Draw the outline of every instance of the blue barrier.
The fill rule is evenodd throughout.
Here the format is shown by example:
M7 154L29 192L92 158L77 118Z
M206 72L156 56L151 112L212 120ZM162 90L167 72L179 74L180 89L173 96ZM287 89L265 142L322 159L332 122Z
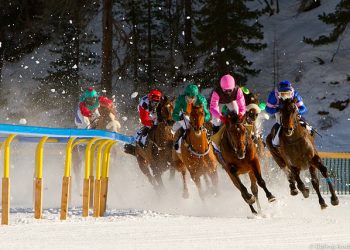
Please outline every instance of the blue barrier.
M133 143L135 139L131 136L127 136L119 133L106 131L102 130L80 129L68 128L53 128L32 126L16 125L4 124L0 124L0 134L16 134L17 140L21 141L34 142L38 142L42 136L48 136L52 139L57 139L58 142L67 143L68 139L74 137L82 139L87 138L92 138L96 137L104 139L109 139L126 143ZM0 138L0 142L7 138L2 137L4 138Z

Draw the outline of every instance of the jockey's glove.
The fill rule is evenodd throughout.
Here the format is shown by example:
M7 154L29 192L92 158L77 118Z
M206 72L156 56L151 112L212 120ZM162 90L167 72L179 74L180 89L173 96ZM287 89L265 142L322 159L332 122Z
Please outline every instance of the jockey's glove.
M220 118L219 118L223 124L226 124L227 120L228 119L224 116L220 116Z

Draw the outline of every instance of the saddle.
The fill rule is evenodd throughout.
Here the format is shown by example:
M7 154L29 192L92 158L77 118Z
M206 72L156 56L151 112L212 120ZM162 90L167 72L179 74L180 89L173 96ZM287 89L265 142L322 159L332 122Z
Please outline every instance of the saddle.
M210 138L212 142L215 149L220 151L220 147L223 136L223 133L225 128L225 124L223 125L222 125L218 132L212 136L210 137L212 138Z

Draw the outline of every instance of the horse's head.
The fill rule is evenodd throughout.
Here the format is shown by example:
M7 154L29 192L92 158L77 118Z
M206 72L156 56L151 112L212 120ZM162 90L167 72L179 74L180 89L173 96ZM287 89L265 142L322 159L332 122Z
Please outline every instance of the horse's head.
M295 128L298 123L298 118L297 120L298 113L299 115L297 104L296 106L297 100L295 99L286 99L282 101L282 107L280 111L281 113L281 120L282 132L287 136L291 136L293 133Z
M173 111L174 107L174 99L170 99L165 96L164 97L157 109L158 117L158 118L160 122L165 121L167 124L172 125L174 122L172 116Z
M98 110L100 114L100 117L98 118L97 125L97 129L106 130L113 132L117 132L121 127L120 123L116 120L116 113L115 106L111 105L109 106L100 106Z
M228 140L235 153L237 154L238 159L243 159L245 158L247 143L247 139L246 128L243 122L245 117L241 118L234 112L227 114L226 132L227 131Z
M257 119L260 112L260 110L256 108L253 108L249 109L246 113L246 120L248 124L254 124Z
M190 124L194 131L198 133L202 131L204 127L205 117L204 110L202 105L194 105L190 114Z

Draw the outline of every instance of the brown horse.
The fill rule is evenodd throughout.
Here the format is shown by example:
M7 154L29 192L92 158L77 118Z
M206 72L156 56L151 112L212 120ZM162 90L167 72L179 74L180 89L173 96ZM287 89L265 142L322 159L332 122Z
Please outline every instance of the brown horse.
M274 128L271 131L266 140L267 145L273 157L282 170L284 170L287 175L290 186L291 195L297 195L298 192L295 186L295 182L297 182L297 186L306 199L309 195L309 189L306 188L299 175L301 170L309 169L312 184L318 196L320 205L322 209L326 208L327 206L320 193L319 186L319 181L315 170L318 169L326 180L328 184L331 195L331 205L338 205L339 201L336 195L327 170L318 154L314 143L314 139L306 129L301 125L297 106L296 105L297 100L287 99L282 102L282 107L280 111L282 117L281 121L280 148L276 149L272 144L272 139L275 133Z
M205 178L209 176L213 185L215 194L217 192L218 178L216 161L212 146L207 137L207 131L204 126L204 111L202 105L197 105L192 107L190 115L190 129L188 129L181 145L181 153L175 153L174 156L176 168L178 171L182 173L183 181L183 197L188 199L189 195L186 179L186 170L188 170L192 179L195 183L198 189L201 199L204 200L205 194L201 187L200 177L202 176Z
M96 123L96 129L107 130L113 132L118 132L118 131L121 127L120 123L116 120L116 117L117 115L115 106L108 107L102 106L100 106L98 110L99 110L100 116L97 120Z
M140 169L147 177L150 183L158 190L164 190L164 185L161 176L166 170L170 169L171 173L171 178L173 178L175 173L175 168L172 162L172 153L174 138L171 129L173 124L172 115L174 106L173 101L165 97L164 97L158 106L157 111L158 125L152 127L148 136L148 141L144 147L141 147L138 143L134 146L129 144L125 145L125 152L136 156ZM152 174L150 171L151 168Z
M275 197L270 192L267 188L265 182L262 177L260 163L257 154L257 150L252 140L251 136L249 136L246 128L244 125L244 117L241 121L235 112L227 115L228 121L222 129L224 130L222 135L221 146L220 144L221 153L217 152L217 157L220 162L228 174L233 183L240 191L243 198L248 204L253 214L257 213L252 204L257 201L258 208L260 211L260 205L258 199L258 190L257 183L264 190L269 202L275 201ZM246 188L241 181L239 175L248 173L251 183L251 190L253 194L249 194Z

